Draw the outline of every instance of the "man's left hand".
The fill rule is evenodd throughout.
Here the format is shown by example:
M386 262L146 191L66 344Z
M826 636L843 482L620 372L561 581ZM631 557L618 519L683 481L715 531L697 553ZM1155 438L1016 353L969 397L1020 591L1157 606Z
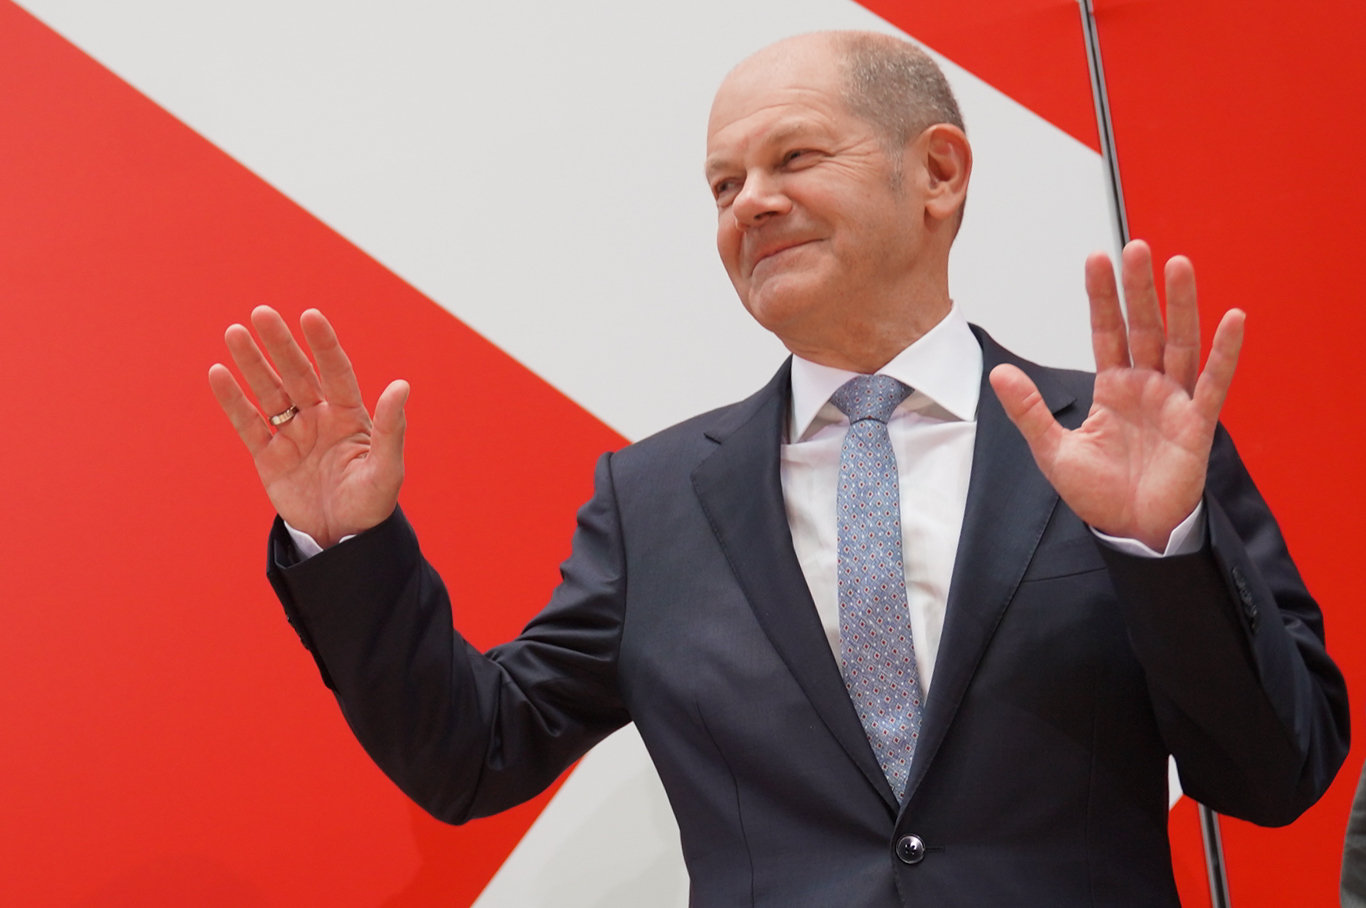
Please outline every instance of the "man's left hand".
M1188 258L1170 258L1165 269L1167 320L1164 328L1148 244L1133 240L1122 251L1122 278L1128 313L1127 325L1121 308L1112 262L1106 253L1093 253L1086 262L1086 287L1090 302L1093 347L1097 371L1092 408L1082 426L1069 432L1056 421L1031 380L1015 366L1003 365L994 368L989 379L1010 418L1024 435L1041 470L1065 502L1083 521L1104 534L1138 540L1159 552L1164 551L1171 531L1195 509L1203 493L1207 464L1218 417L1231 383L1243 338L1245 314L1237 308L1226 312L1216 331L1208 361L1200 371L1200 339L1194 270Z

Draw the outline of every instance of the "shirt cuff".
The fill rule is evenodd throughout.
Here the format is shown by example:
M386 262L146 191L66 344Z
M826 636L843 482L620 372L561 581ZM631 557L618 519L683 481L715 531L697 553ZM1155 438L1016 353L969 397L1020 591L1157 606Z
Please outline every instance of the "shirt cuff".
M1160 552L1135 539L1111 536L1091 527L1091 532L1099 539L1112 548L1123 553L1139 557L1160 558L1191 554L1203 548L1206 522L1202 500L1191 513L1172 530L1164 550Z
M282 519L285 527L296 549L300 561L304 561L322 552L324 548L310 535L297 529ZM355 533L341 537L339 543L354 538Z

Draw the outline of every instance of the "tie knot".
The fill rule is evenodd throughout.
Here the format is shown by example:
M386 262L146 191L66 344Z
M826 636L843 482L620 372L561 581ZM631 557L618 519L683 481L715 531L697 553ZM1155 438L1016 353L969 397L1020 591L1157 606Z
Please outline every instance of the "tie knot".
M879 375L858 375L844 384L831 396L830 401L850 419L851 424L870 418L886 424L895 408L913 391L910 387L889 376Z

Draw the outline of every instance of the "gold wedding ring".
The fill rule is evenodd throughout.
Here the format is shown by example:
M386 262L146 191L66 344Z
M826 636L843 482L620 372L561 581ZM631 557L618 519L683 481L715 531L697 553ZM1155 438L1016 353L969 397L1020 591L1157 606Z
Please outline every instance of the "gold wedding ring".
M291 404L288 408L276 414L269 417L268 421L272 426L277 428L282 426L289 422L298 414L299 408L295 405Z

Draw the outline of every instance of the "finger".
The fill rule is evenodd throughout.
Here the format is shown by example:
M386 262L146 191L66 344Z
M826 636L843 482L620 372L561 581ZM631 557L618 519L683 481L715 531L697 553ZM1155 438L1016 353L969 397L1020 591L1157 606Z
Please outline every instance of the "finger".
M291 402L277 373L247 328L235 323L225 330L224 339L233 360L262 410L267 413L277 413L289 407Z
M1216 421L1226 399L1236 368L1244 337L1246 316L1242 310L1232 309L1225 313L1215 333L1209 358L1195 385L1194 402L1198 412L1210 422Z
M208 377L211 389L217 401L250 454L254 457L269 443L272 433L260 413L243 391L229 369L221 364L215 364L209 369Z
M284 392L292 403L302 408L314 405L323 400L320 383L312 364L296 341L282 317L274 310L266 306L259 306L251 313L251 322L279 376Z
M349 359L339 343L335 332L328 321L318 309L308 309L301 315L300 322L302 332L317 365L322 395L331 403L351 407L362 407L363 401L359 386Z
M398 464L400 469L402 465L404 435L406 428L406 417L404 408L410 392L410 386L406 381L398 380L390 383L382 393L376 405L372 435L372 453L387 462Z
M1042 472L1051 477L1060 442L1066 432L1056 420L1031 379L1015 366L999 365L989 374L989 380L1008 416L1025 438Z
M1085 270L1085 284L1090 303L1091 325L1093 350L1097 372L1112 368L1124 368L1130 364L1127 336L1112 264L1108 254L1097 252L1088 257Z
M1164 372L1188 392L1193 395L1199 369L1200 339L1194 268L1185 256L1175 256L1166 263L1165 269L1167 332L1163 364Z
M1122 254L1122 278L1127 316L1129 350L1133 366L1145 369L1162 370L1164 361L1163 355L1165 336L1160 305L1153 273L1151 251L1146 243L1135 239L1126 245Z

